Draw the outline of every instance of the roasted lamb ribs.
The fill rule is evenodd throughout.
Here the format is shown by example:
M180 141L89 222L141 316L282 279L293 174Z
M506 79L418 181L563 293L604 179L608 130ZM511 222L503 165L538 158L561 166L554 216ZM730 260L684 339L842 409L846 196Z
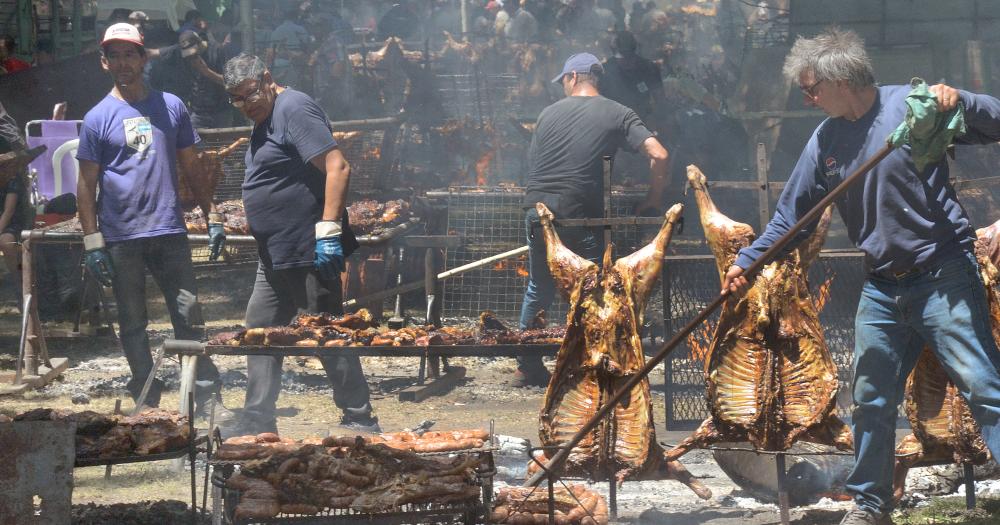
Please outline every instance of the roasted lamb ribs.
M834 446L845 451L853 446L851 431L834 413L838 383L836 366L825 343L816 307L810 296L806 277L808 268L818 255L829 225L832 210L828 208L819 221L814 233L796 249L764 267L757 275L748 294L737 300L729 299L724 306L704 365L710 415L692 435L666 454L669 459L677 459L691 449L722 441L749 441L757 450L784 451L799 439ZM709 195L704 174L693 165L687 167L687 178L694 191L707 241L714 255L721 280L741 249L751 243L755 237L750 225L733 221L718 210Z
M562 244L552 224L553 213L540 202L537 207L547 248L547 261L558 290L570 302L566 334L558 353L555 369L546 392L540 416L540 440L545 447L565 445L613 394L645 365L638 329L642 324L643 310L661 269L665 248L670 239L674 224L679 220L683 207L677 203L668 211L660 231L650 244L611 264L611 246L605 251L603 269L574 253ZM682 481L704 499L710 497L710 491L691 476L678 461L665 462L663 452L655 439L649 383L644 378L599 426L570 452L566 464L567 472L586 475L592 479L605 479L612 472L618 480L670 478Z

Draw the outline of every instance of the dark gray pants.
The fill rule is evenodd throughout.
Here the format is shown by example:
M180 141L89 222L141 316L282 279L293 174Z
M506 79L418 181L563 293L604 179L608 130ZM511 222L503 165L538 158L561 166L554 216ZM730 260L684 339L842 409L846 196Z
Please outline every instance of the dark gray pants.
M342 292L340 280L326 281L320 278L311 267L277 270L268 270L259 265L246 314L246 328L282 326L289 324L298 313L325 313L342 314ZM371 414L370 396L367 383L358 357L331 356L320 358L332 386L334 403L346 416L363 418ZM244 412L245 416L264 422L274 421L276 402L281 388L282 356L247 356L248 382Z
M205 337L195 278L191 261L191 250L185 233L161 236L108 243L108 250L114 270L113 287L116 302L121 344L132 374L127 387L133 399L137 399L153 366L148 334L148 315L146 303L146 269L150 273L163 294L172 324L175 339L201 340ZM199 405L207 400L218 388L219 372L210 359L200 358L197 365L195 398ZM159 404L163 383L157 379L152 385L144 403L155 408Z

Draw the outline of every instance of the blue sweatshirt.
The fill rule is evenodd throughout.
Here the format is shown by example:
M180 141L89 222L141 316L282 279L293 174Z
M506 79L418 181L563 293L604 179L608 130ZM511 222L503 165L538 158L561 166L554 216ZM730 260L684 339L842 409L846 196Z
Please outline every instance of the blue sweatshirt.
M947 254L960 250L971 250L976 234L949 181L947 159L926 166L922 173L916 170L907 145L893 151L861 180L857 182L835 201L852 242L865 253L869 270L898 272L930 266ZM775 214L760 237L750 246L740 251L734 264L746 269L830 191L885 145L886 139L904 118L906 111L904 100L910 91L909 86L879 86L874 104L861 118L853 122L843 118L829 118L819 125L807 143L777 203ZM989 96L960 91L968 131L955 142L969 144L984 144L1000 141L1000 100ZM798 234L789 246L789 250L809 236L815 227L815 223Z

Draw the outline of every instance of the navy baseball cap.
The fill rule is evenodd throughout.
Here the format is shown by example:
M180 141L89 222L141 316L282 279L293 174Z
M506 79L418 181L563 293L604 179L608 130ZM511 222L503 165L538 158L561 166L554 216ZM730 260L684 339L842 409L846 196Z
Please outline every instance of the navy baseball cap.
M552 80L552 83L560 83L562 79L566 74L575 72L578 73L590 73L592 72L603 73L604 69L597 57L590 53L577 53L569 57L565 63L562 72Z

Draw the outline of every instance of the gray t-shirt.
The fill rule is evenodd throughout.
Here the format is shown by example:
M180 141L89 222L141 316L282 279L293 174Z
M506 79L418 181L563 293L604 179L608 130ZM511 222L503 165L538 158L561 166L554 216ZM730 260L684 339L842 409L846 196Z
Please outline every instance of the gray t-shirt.
M643 142L654 135L632 110L603 96L570 96L545 108L539 116L529 152L529 170L524 206L533 207L537 201L545 203L557 217L569 218L600 217L603 213L603 157L616 154L617 150L640 151Z

